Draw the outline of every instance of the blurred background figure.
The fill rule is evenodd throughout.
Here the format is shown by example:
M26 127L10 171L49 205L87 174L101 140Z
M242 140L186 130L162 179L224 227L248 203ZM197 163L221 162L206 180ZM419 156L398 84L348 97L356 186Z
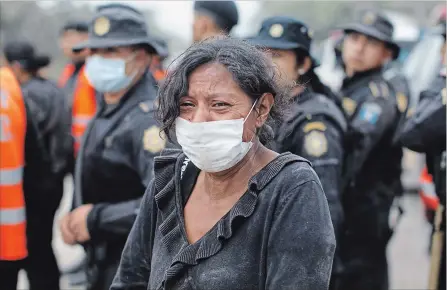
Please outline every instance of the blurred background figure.
M223 34L229 34L234 26L238 23L239 19L238 11L234 1L194 1L193 41L196 42L201 41L209 37L216 36Z
M71 48L87 40L88 36L88 23L83 21L70 21L65 24L61 30L59 38L59 44L64 56L68 59L68 63L65 67L59 79L58 85L65 89L68 99L68 103L71 108L73 101L73 96L78 77L84 64L89 52L87 49L74 52Z
M349 130L347 134L345 168L342 187L343 197L343 206L345 214L344 233L339 245L344 268L339 280L339 288L344 290L357 289L385 290L389 288L386 248L392 234L392 229L389 223L390 210L395 197L402 194L400 184L402 149L393 143L397 123L401 116L396 105L395 94L392 88L383 76L383 67L389 60L398 58L400 48L392 39L394 27L388 19L375 11L367 11L358 16L356 21L341 26L345 34L342 49L342 56L345 73L340 93L343 98L343 107L349 121Z
M426 154L426 161L428 171L433 178L435 190L439 200L435 205L434 230L431 251L431 270L429 284L429 289L446 289L446 262L445 241L446 219L445 213L446 199L446 107L447 99L446 76L446 68L447 62L446 49L447 45L446 38L446 21L440 21L435 31L444 37L444 43L441 49L442 68L434 82L424 91L421 94L420 100L414 112L406 123L400 136L400 141L407 147L412 150Z
M50 64L50 60L48 56L36 54L33 47L30 43L24 41L7 43L3 52L10 68L19 82L22 88L33 119L36 121L37 127L45 148L49 155L51 166L51 171L46 184L41 179L30 176L29 187L25 189L27 215L28 219L27 226L28 246L29 254L25 268L29 277L31 289L59 289L59 271L52 247L53 223L55 214L63 195L63 181L67 168L67 157L71 149L70 118L64 93L56 84L40 76L38 71ZM41 267L44 260L46 267ZM32 195L26 192L32 190Z
M150 68L149 68L157 82L159 83L165 79L166 75L166 69L164 67L164 62L169 56L169 51L167 42L163 39L159 38L154 38L156 47L156 52L152 56L150 64Z
M26 78L26 68L36 68L35 65L28 66L11 55L6 56L2 52L0 74L0 118L1 122L0 139L1 152L0 165L0 263L1 285L2 289L12 290L17 289L18 273L20 269L26 269L32 289L40 289L43 285L48 286L52 289L58 289L59 284L57 268L51 248L51 233L45 232L48 227L42 228L41 220L35 215L49 216L45 201L48 185L51 181L51 164L43 143L28 102L28 98L19 86ZM46 284L37 274L43 275L40 269L45 269L47 260L40 260L38 264L39 269L35 268L42 248L46 250L43 256L48 259L48 266L52 268L53 280ZM40 230L45 238L41 239L37 237ZM47 64L47 60L42 59L36 63Z

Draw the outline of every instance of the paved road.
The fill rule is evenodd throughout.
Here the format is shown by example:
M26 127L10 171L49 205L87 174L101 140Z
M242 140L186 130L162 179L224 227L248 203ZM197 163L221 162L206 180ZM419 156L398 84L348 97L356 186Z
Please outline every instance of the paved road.
M409 195L404 197L402 201L405 213L400 222L395 234L390 242L388 249L388 255L390 263L390 289L395 290L412 289L416 290L427 289L428 274L429 266L428 250L430 229L423 216L423 209L418 196L414 195ZM57 227L55 227L53 244L60 267L65 267L76 260L82 258L82 249L78 246L73 247L65 245L62 241ZM59 216L68 211L70 205L71 179L66 179L66 192L57 216ZM19 289L22 290L28 289L26 277L24 273L20 274ZM83 287L70 287L67 280L64 277L61 282L62 289L79 290L83 290Z

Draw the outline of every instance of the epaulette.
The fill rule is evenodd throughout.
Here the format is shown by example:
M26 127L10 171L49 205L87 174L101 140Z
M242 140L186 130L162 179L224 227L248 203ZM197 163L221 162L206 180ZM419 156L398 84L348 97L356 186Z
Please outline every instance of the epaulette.
M372 95L377 98L377 97L381 97L387 99L389 98L390 94L390 92L388 84L385 81L379 82L374 81L369 83L369 88L371 92Z

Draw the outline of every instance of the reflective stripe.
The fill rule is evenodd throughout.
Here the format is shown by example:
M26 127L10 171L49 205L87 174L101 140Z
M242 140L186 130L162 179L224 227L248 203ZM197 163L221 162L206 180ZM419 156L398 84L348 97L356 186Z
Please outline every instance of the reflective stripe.
M21 207L23 208L11 209L0 209L0 225L10 225L19 224L25 222L26 219L25 208Z
M87 126L89 121L93 118L89 116L81 116L77 115L79 116L74 116L73 119L73 124L79 125L83 125Z
M19 167L15 169L0 169L0 186L10 186L20 184L22 181L23 171L23 167Z

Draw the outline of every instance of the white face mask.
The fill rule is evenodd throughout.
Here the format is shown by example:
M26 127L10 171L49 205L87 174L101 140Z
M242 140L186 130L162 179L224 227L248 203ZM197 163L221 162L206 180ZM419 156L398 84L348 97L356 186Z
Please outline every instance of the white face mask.
M246 118L228 120L193 123L179 117L176 120L176 134L177 140L186 155L196 167L206 172L220 172L230 168L237 164L248 152L253 145L252 141L243 143L242 138L245 120L247 119L257 102L256 100Z

